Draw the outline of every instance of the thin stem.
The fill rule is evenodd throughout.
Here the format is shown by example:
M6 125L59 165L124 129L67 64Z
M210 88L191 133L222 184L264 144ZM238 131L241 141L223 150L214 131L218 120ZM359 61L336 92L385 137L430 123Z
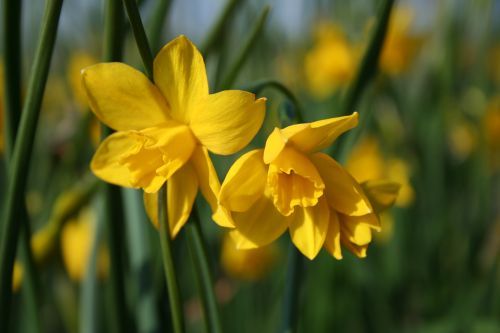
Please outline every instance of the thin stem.
M153 56L149 44L145 30L140 16L140 13L135 0L123 0L129 19L140 54L143 61L146 73L150 80L153 80Z
M132 331L132 322L127 310L125 289L124 282L124 273L122 252L124 247L123 240L123 230L122 226L123 216L123 206L121 200L120 188L116 186L108 184L104 184L104 217L107 229L107 238L109 246L110 256L109 294L111 308L112 326L116 332L121 332ZM121 61L123 50L123 25L124 21L123 12L123 8L120 0L108 0L106 9L104 43L104 57L105 61ZM113 131L103 125L103 136L108 135Z
M196 209L193 207L193 217L190 223L186 227L189 247L196 272L196 274L201 291L203 305L208 328L208 332L214 333L218 333L222 332L218 307L213 286L213 281L210 268L208 262L207 250L202 233L201 227Z
M293 105L295 109L294 119L297 123L301 123L304 121L302 115L303 109L300 103L296 97L293 92L284 85L278 81L274 80L263 80L252 85L244 89L252 92L258 96L264 89L275 89L286 97Z
M283 320L281 332L286 333L293 333L297 331L297 326L299 311L301 284L303 277L304 260L302 256L292 243L290 243L288 253L288 264L285 289L283 312Z
M389 21L390 15L394 0L385 0L381 7L379 18L377 24L373 33L366 51L362 59L361 64L354 80L348 90L342 106L341 115L346 115L349 113L353 112L365 88L375 75L377 71L379 59L385 38Z
M158 193L158 216L160 223L160 238L164 271L168 290L169 302L172 316L172 320L175 333L180 333L184 332L184 322L183 313L181 305L177 280L173 261L167 217L166 200L166 185L164 185Z
M223 35L223 30L227 27L227 23L231 17L237 6L242 0L228 0L216 23L209 32L207 37L201 47L202 54L206 57L209 52L219 43L221 38Z
M227 75L223 78L222 83L220 86L221 90L230 88L236 79L239 73L241 68L248 57L252 48L263 29L268 16L270 10L270 6L265 6L260 15L258 19L253 27L246 42L240 50L240 52L237 56L233 64L231 65Z
M18 212L22 210L28 172L41 103L47 80L54 46L56 38L59 19L63 0L51 0L47 5L41 32L41 36L37 48L33 68L28 87L28 91L20 122L19 131L15 144L9 171L9 177L10 181L8 185L2 228L2 240L0 246L0 274L1 278L0 287L0 331L7 332L10 317L9 313L11 298L12 273L19 233Z

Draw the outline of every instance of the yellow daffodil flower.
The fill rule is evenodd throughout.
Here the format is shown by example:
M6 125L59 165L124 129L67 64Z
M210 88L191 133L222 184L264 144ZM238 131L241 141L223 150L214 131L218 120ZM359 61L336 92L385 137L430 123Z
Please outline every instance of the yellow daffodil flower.
M61 232L61 251L64 264L70 278L74 281L78 282L84 278L90 258L92 246L94 239L95 218L91 210L87 209L81 211L77 218L69 221L65 224ZM109 255L105 248L101 247L97 257L97 272L100 278L106 277L109 267Z
M232 238L226 234L222 242L221 257L221 265L225 272L230 276L242 280L255 281L261 279L270 269L278 257L278 248L272 244L258 248L245 250L238 249Z
M354 75L357 64L357 58L355 50L348 42L340 28L329 24L322 24L318 29L315 45L307 54L305 58L305 74L310 91L319 98L325 97L330 94L335 90L348 84Z
M378 219L363 189L345 169L333 159L320 151L331 145L339 135L356 126L358 121L358 113L352 115L322 120L310 123L293 125L281 130L276 128L268 138L264 149L250 151L237 160L229 170L220 190L219 202L222 207L230 210L235 228L230 234L239 249L249 249L264 246L272 242L288 229L293 243L308 259L314 259L323 245L337 259L342 259L341 243L360 258L366 256L366 249L371 240L371 231L380 229ZM373 191L377 197L379 192Z
M188 219L198 188L211 206L214 220L221 226L232 227L230 220L218 208L216 197L220 187L219 181L208 152L223 155L233 154L247 145L261 127L265 112L265 98L255 99L255 95L246 91L231 90L210 94L204 61L199 51L186 37L180 36L164 46L154 60L153 72L155 84L151 83L144 74L123 63L101 63L82 70L83 84L92 110L102 122L117 131L102 142L92 159L91 168L95 175L107 182L125 187L142 188L145 192L145 205L151 219L157 226L157 192L168 179L167 201L170 232L173 238Z
M413 61L423 40L422 36L418 36L411 33L411 27L414 17L414 11L409 7L397 7L394 11L391 17L381 53L379 62L381 70L388 75L398 75L407 70Z
M77 52L72 55L68 64L67 71L67 78L74 98L77 103L81 106L79 109L81 112L85 111L88 106L87 98L82 84L81 73L81 69L92 65L97 62L95 58L91 55L87 53L83 52Z

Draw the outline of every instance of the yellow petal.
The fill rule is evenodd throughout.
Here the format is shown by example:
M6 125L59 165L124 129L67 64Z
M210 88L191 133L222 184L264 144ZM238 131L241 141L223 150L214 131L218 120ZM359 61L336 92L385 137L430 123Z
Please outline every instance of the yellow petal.
M372 239L372 230L379 231L381 230L380 222L376 214L373 213L362 216L350 216L339 214L341 230L342 235L348 240L354 244L360 246L368 245Z
M159 88L167 101L171 111L171 117L186 124L190 122L192 112L198 112L197 107L200 100L208 96L209 92L205 66L204 61L201 54L188 38L181 35L164 46L157 55L154 61L154 79L156 84Z
M318 170L326 186L324 190L329 204L335 210L344 214L356 216L364 215L372 212L372 208L361 187L345 169L329 156L323 153L317 153L309 156Z
M263 149L251 151L243 155L232 165L227 174L221 188L219 196L219 203L230 210L233 211L243 212L247 210L263 195L266 183L267 169L263 161Z
M196 173L191 163L187 163L172 176L167 183L167 193L166 200L169 231L171 238L175 238L180 230L185 224L189 218L198 189L198 182ZM159 228L158 211L158 193L148 193L144 192L144 201L145 209L150 220L156 228Z
M293 213L294 207L299 206L304 207L315 206L318 202L318 198L322 196L325 185L314 165L305 155L293 148L285 147L274 161L269 165L267 181L267 185L276 207L282 214L287 216Z
M265 145L264 154L263 158L265 163L268 164L278 157L278 156L285 147L287 139L282 133L280 129L276 128L272 132L268 137Z
M135 149L136 145L138 145L137 140L126 132L116 132L105 139L100 145L95 153L91 162L91 169L94 174L101 179L109 183L125 187L134 187L131 182L131 172L125 165L121 163L122 155L125 153Z
M245 147L252 139L260 128L263 122L265 114L265 98L260 98L256 100L254 94L248 92L235 90L229 90L210 95L201 102L196 112L191 115L191 121L190 125L195 135L203 145L207 147L211 152L222 155L227 155L235 153Z
M281 130L282 134L288 139L288 142L300 150L307 153L319 151L328 147L342 134L350 129L354 128L358 123L358 113L354 112L351 116L336 117L317 121L310 123L293 125Z
M330 222L329 222L327 235L325 239L325 247L330 254L334 257L339 260L343 258L341 249L340 238L340 225L339 218L336 212L330 209Z
M118 131L131 130L138 130L159 125L168 120L168 107L160 92L148 79L144 74L127 65L120 63L102 63L85 68L82 72L82 81L91 109L104 124Z
M328 229L329 221L329 209L328 205L324 199L320 199L316 206L296 209L290 220L289 229L292 241L295 245L304 255L310 259L314 259L321 249L324 244Z
M167 183L167 194L168 214L169 228L172 239L174 238L187 221L190 215L192 208L198 189L198 182L196 173L193 167L190 163L187 163L172 176Z
M375 212L379 213L387 209L393 205L397 199L400 187L398 183L390 181L384 180L373 180L365 182L361 185Z
M359 258L365 258L367 254L367 251L368 245L360 246L354 244L347 240L342 236L341 237L341 242L343 246L344 246L351 252Z
M269 244L275 240L285 231L288 226L288 222L287 218L278 212L269 198L262 196L245 212L232 212L235 229L230 230L230 235L239 249L248 249L260 247Z
M220 184L218 176L210 158L209 154L206 148L198 145L194 150L191 159L193 165L197 174L201 193L209 204L212 211L212 218L220 227L234 227L230 212L226 208L219 205L217 198L219 194L221 185Z

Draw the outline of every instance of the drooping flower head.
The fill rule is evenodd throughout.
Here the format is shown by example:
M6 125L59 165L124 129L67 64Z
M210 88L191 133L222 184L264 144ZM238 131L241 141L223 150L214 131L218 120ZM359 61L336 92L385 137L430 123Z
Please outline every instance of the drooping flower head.
M101 121L116 131L102 142L92 159L91 168L95 175L107 182L125 187L142 188L145 192L145 204L151 219L156 222L157 193L163 184L168 180L167 193L168 216L171 235L175 236L189 216L199 188L211 206L214 220L222 226L233 226L218 209L216 198L220 185L208 152L224 155L232 154L245 147L257 132L263 122L265 110L265 98L255 99L254 95L245 91L231 90L210 95L204 62L201 54L186 37L180 36L163 47L154 60L154 84L142 73L122 63L101 63L82 70L83 84L92 110Z
M269 137L264 149L250 151L237 160L230 169L222 185L219 197L219 204L230 211L235 227L230 233L239 248L244 249L254 248L266 245L272 242L288 229L293 243L308 258L313 259L324 245L335 258L342 258L340 243L360 257L366 256L366 249L371 240L371 230L380 230L379 222L371 203L361 186L333 159L320 151L333 143L338 136L357 125L358 116L355 112L353 115L322 120L311 123L293 125L283 129L275 129Z

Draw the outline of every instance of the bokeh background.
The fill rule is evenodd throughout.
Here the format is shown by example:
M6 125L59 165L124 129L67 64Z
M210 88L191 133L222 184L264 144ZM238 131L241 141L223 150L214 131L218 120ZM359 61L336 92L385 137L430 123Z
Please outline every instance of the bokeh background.
M403 185L395 207L381 216L383 231L376 236L364 260L347 253L340 262L324 251L313 261L305 262L299 309L299 332L375 332L442 333L453 332L500 333L500 81L500 0L396 1L379 62L379 71L362 95L354 111L365 114L358 129L351 131L341 142L348 147L335 156L360 182L369 179L391 179ZM104 2L95 0L65 1L32 158L26 201L33 235L31 242L37 265L41 303L38 309L45 332L106 332L112 329L108 320L109 285L108 281L109 259L106 227L101 222L103 198L87 166L100 138L99 124L90 113L80 85L79 70L101 60ZM353 79L370 36L381 1L241 0L225 25L222 36L206 60L211 88L220 89L224 78L265 5L271 5L270 15L236 78L233 88L247 88L264 79L276 79L297 95L305 122L338 115L346 89ZM254 251L237 251L221 229L211 222L208 207L202 200L197 200L204 232L208 238L217 293L225 332L275 332L280 326L289 236L270 246ZM122 194L124 213L121 220L122 260L131 331L150 332L170 331L170 322L157 233L144 214L141 196L137 191L123 189ZM149 32L154 31L159 3L167 3L165 19L158 34L150 37L154 51L181 33L201 45L227 2L220 0L196 0L180 1L142 0L141 13ZM186 240L182 231L174 243L175 258L189 332L204 332L203 315ZM247 149L234 156L213 158L221 181L233 161L243 152L262 145L274 127L288 124L296 109L283 95L268 88L259 94L269 97L265 125ZM40 28L44 1L23 1L22 44L23 83L27 81ZM14 332L31 332L32 325L23 295L23 270L17 261L14 272ZM128 26L123 61L142 69L140 58ZM0 198L4 200L7 177L5 163L0 164Z

